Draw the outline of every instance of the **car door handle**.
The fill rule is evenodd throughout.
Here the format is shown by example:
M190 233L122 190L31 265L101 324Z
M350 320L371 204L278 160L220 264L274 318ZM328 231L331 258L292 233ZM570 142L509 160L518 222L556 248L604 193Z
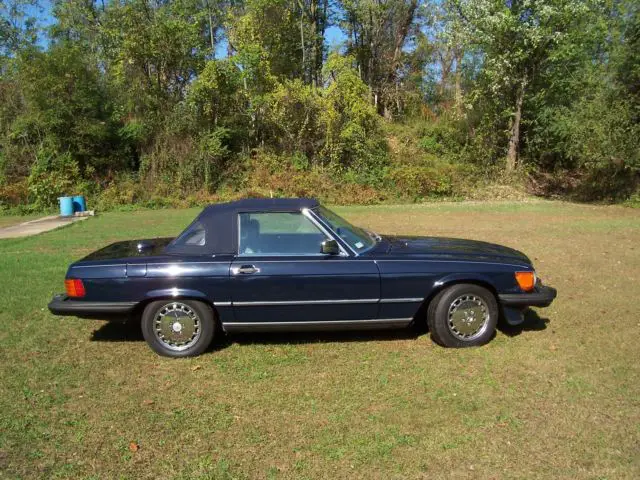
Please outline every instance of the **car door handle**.
M234 275L242 274L242 275L258 273L261 270L253 265L242 265L239 267L232 267L231 270Z

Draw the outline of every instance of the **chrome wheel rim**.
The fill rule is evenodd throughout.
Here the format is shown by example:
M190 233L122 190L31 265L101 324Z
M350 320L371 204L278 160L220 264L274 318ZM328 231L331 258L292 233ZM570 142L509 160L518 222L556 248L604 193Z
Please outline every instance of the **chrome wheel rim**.
M201 334L201 321L199 317L193 309L187 305L179 302L171 302L159 309L154 319L154 333L159 341L167 348L174 351L181 351L189 348L197 342Z
M482 335L488 327L490 315L488 307L485 301L476 295L466 294L455 299L450 305L448 312L448 326L451 333L459 339L466 341L472 340Z

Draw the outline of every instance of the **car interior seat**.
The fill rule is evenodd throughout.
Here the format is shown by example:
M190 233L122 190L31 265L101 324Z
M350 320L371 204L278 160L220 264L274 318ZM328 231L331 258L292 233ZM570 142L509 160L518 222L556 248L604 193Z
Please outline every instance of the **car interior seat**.
M241 239L242 253L248 254L255 253L259 253L260 249L259 250L260 222L256 219L248 219L241 223Z

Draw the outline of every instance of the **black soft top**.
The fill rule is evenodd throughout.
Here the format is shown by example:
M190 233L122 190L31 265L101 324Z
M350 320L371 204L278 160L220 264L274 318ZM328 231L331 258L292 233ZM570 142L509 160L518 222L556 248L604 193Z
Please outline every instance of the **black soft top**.
M253 198L224 203L208 205L185 230L165 248L165 252L171 254L210 255L236 254L238 242L237 237L237 215L241 213L258 212L298 211L306 208L311 209L319 206L319 202L315 199L309 198ZM197 228L204 228L205 234L205 245L187 245L180 241L182 237Z

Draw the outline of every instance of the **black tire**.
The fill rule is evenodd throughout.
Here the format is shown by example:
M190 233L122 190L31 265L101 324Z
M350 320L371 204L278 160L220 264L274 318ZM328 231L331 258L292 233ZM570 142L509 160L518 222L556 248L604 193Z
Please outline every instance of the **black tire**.
M143 335L148 345L159 355L176 358L196 356L204 352L212 342L216 328L213 309L208 305L200 301L179 299L175 300L166 299L149 303L145 308L141 318L141 327ZM162 340L156 330L156 319L161 317L172 318L172 314L176 316L176 323L180 324L178 332L175 333L177 340L174 344L167 340ZM190 321L194 323L187 326L195 332L182 342L179 338L183 323L189 323ZM196 321L192 314L198 319Z
M494 334L499 315L498 305L495 296L487 289L474 284L456 284L442 290L431 300L427 313L427 322L432 340L441 345L447 347L457 348L483 345L490 341ZM450 309L456 309L454 303L465 297L474 298L485 305L479 306L488 314L488 318L482 323L477 332L471 334L466 338L462 338L463 332L456 332L453 324L449 320Z

